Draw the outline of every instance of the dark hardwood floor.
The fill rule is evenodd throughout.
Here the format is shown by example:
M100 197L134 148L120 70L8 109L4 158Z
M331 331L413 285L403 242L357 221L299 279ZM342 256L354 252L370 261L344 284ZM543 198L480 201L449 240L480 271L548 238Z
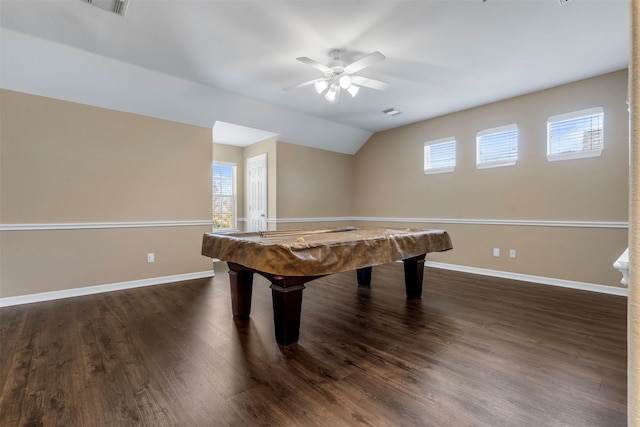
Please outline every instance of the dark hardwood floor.
M422 300L406 300L401 262L374 268L371 289L356 287L355 272L336 274L309 283L304 292L300 342L287 348L279 348L274 339L270 291L266 280L256 275L251 320L236 321L232 318L226 264L215 264L215 279L190 281L0 309L0 426L326 426L594 426L613 427L626 425L626 298L427 268Z

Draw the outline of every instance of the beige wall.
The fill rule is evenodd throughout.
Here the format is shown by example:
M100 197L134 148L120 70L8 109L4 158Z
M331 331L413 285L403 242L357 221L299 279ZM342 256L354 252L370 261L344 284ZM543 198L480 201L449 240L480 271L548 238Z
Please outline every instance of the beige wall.
M627 70L594 78L464 111L375 134L355 156L354 215L362 217L456 219L573 221L628 221L629 130L627 105ZM627 246L627 229L617 229L449 224L434 224L432 226L451 230L455 248L451 252L430 257L441 262L570 280L618 286L621 275L610 266ZM546 120L548 116L603 105L605 117L605 148L601 157L560 162L547 162L546 157ZM519 131L519 159L516 166L478 170L475 165L475 132L481 130L517 122ZM423 174L423 142L453 136L457 142L457 166L453 173L427 175ZM503 250L500 259L492 256L494 246ZM517 259L508 258L508 249L517 249Z
M348 218L352 217L353 171L354 157L350 155L280 142L273 138L244 148L220 144L213 144L213 160L232 162L238 164L238 218L246 217L245 204L244 165L248 158L262 154L267 154L268 170L268 216L270 228L284 229L341 226L354 223L351 219L326 222L325 218ZM242 230L246 224L241 221L237 227ZM314 217L323 221L313 221ZM301 222L292 221L300 218Z
M28 224L38 225L103 223L117 228L33 231L0 231L0 297L6 297L210 270L211 262L199 254L202 234L210 228L206 226L140 227L119 228L119 223L166 221L205 221L211 219L211 130L167 121L3 90L0 94L0 221L3 225ZM147 252L156 253L156 263L146 264Z
M314 218L332 218L351 217L353 210L352 204L353 196L353 169L354 157L350 155L305 147L278 142L278 156L277 175L278 179L277 198L277 219ZM296 228L301 227L308 228L310 224L290 223L279 224L279 228ZM322 227L342 225L343 221L323 223ZM320 226L320 223L311 223L311 226Z
M268 161L268 218L281 219L301 218L303 222L270 223L269 228L304 228L348 225L354 221L313 221L318 218L350 218L357 217L443 219L445 223L379 222L386 226L428 226L449 229L456 249L447 253L430 255L429 259L440 262L554 278L618 286L621 275L610 266L627 245L627 229L485 225L446 223L446 219L581 221L627 221L628 197L628 118L626 106L627 72L621 71L376 134L353 156L288 144L271 139L243 148L211 143L212 130L8 91L1 91L0 224L103 223L211 220L211 187L210 170L212 158L238 164L239 217L244 217L244 165L248 157L266 153ZM200 238L209 226L164 227L0 232L0 298L19 295L202 271L212 269L209 260L199 255ZM605 149L601 158L548 163L545 157L545 122L547 116L599 105L605 106ZM476 170L474 131L516 122L520 131L520 159L515 167ZM424 176L422 169L423 141L455 135L457 142L458 164L454 173ZM146 264L146 252L156 253L156 263ZM494 246L503 250L500 259L492 256ZM517 249L517 259L507 257L508 249Z
M197 220L209 218L210 202L202 194L207 194L210 185L211 130L157 119L8 91L1 91L2 203L0 210L0 222L5 223L36 223L126 221Z

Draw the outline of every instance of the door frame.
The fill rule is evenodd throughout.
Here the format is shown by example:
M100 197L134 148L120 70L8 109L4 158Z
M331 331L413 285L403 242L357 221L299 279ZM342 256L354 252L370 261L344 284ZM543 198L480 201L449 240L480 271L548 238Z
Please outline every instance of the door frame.
M267 215L268 211L267 186L268 175L267 164L267 152L259 155L247 158L246 163L245 181L246 183L246 202L247 224L246 231L263 231L267 229ZM264 178L259 190L262 194L262 197L264 201L264 215L261 224L262 229L256 230L253 229L253 224L251 216L251 205L250 201L252 200L252 188L250 180L250 163L261 163L264 171Z

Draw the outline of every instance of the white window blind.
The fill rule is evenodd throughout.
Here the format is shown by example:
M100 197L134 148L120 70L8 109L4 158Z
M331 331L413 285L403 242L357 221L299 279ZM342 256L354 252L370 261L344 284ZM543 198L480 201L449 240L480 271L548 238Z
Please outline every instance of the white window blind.
M604 116L602 107L598 107L549 117L547 121L547 160L554 161L600 156L603 150L604 142Z
M451 172L455 169L456 157L456 143L455 138L450 137L436 140L430 141L424 143L424 174L430 174Z
M477 159L476 164L478 168L486 168L515 165L518 157L518 129L516 124L512 124L476 132L476 141Z
M236 164L230 163L214 162L212 167L213 189L213 216L214 228L219 229L236 228Z

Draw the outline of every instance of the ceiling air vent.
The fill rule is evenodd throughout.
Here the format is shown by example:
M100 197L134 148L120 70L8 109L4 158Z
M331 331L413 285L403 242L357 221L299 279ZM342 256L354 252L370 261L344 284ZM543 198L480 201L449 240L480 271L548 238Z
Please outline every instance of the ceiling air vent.
M81 0L83 1L97 7L107 11L115 13L122 16L125 16L126 11L129 1L127 0Z
M382 111L385 115L386 114L390 116L394 116L397 115L401 113L402 112L394 108L390 108Z

